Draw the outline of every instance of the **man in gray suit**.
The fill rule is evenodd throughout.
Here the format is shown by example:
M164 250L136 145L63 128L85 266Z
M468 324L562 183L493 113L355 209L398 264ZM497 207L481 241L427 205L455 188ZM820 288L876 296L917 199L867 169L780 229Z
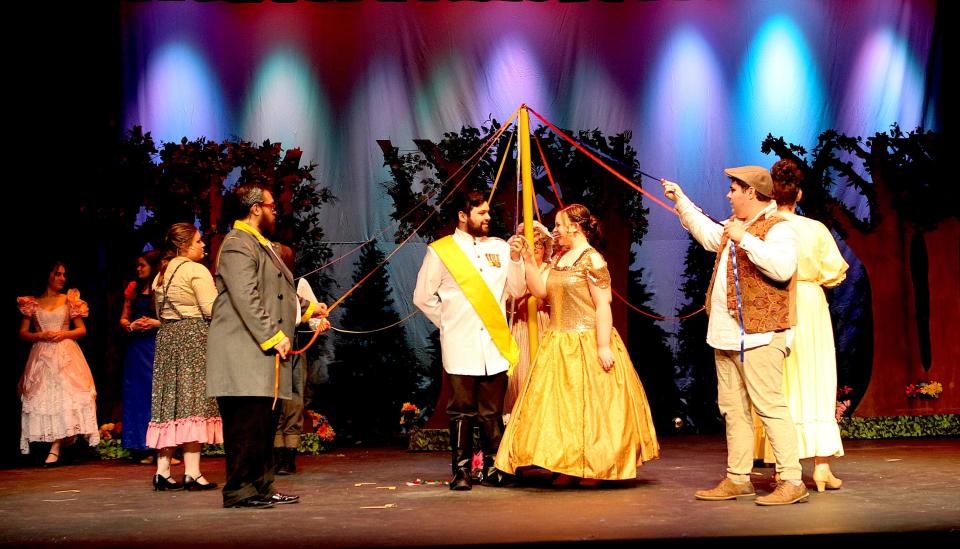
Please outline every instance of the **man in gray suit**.
M274 398L289 399L292 391L292 368L287 356L292 347L291 338L297 324L313 317L326 317L326 306L298 298L294 284L293 275L280 259L278 247L263 235L270 235L275 227L277 206L270 191L254 183L238 186L233 192L242 216L224 239L217 258L215 280L219 294L214 303L208 339L207 378L207 394L217 398L223 423L227 478L223 491L223 507L269 508L275 504L297 503L300 497L281 494L273 489L272 448L279 415L272 407ZM275 370L275 355L281 356L280 368ZM319 330L329 329L329 323L323 319Z

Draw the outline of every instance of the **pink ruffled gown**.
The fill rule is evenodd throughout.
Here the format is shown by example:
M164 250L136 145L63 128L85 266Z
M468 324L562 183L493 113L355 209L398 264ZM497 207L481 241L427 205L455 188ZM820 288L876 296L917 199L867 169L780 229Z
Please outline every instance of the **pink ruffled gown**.
M84 435L91 447L99 443L99 432L96 414L96 391L91 371L77 342L71 339L65 339L57 342L40 341L33 343L19 387L22 403L22 424L20 444L22 453L29 453L29 442L50 442L76 435ZM18 302L19 309L25 317L29 317L38 331L52 331L69 330L71 319L88 316L87 302L77 299L68 299L64 305L52 310L40 308L35 297L19 297Z

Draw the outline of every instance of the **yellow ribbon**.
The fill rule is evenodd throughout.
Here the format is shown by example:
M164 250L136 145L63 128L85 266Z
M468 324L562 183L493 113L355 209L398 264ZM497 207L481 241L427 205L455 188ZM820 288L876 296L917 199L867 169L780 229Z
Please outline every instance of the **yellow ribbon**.
M497 348L510 365L510 373L519 361L520 353L519 347L513 338L499 303L492 293L474 265L455 241L452 235L436 240L431 246L452 275L491 336Z

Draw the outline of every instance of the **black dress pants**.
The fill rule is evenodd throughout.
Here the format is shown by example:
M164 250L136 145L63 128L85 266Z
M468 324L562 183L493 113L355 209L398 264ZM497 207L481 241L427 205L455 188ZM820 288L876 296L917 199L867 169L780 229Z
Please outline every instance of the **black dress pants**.
M477 418L480 422L493 420L502 416L504 399L508 381L506 371L497 374L486 376L478 376L447 374L450 385L451 391L447 406L447 412L451 421Z
M273 397L218 397L217 401L223 423L224 443L227 479L222 491L224 507L228 507L242 501L253 497L268 498L273 495L273 445L279 410L271 410Z

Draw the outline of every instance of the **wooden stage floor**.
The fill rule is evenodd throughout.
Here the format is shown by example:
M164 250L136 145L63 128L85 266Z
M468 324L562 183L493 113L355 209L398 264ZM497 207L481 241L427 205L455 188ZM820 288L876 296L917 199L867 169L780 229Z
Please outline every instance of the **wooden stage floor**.
M117 462L89 462L50 469L26 468L0 470L0 545L13 546L169 547L174 546L237 547L497 546L577 542L595 546L634 545L639 541L656 546L704 545L749 540L796 546L822 542L923 542L944 540L951 545L960 539L960 439L906 439L845 442L847 455L835 461L834 472L845 481L842 489L816 494L811 478L812 464L805 461L805 479L812 492L808 503L779 507L761 507L748 500L717 502L696 501L692 492L714 485L723 476L725 441L715 436L662 437L662 458L640 468L638 481L588 489L560 489L542 486L499 488L475 487L471 492L451 492L446 486L406 484L417 479L448 479L449 461L447 453L408 453L398 448L354 448L298 459L299 474L277 479L279 491L301 495L301 503L260 510L222 508L220 492L153 492L150 481L154 466ZM224 482L223 458L204 458L202 469L209 480ZM767 493L773 469L755 469L754 481L758 494Z

